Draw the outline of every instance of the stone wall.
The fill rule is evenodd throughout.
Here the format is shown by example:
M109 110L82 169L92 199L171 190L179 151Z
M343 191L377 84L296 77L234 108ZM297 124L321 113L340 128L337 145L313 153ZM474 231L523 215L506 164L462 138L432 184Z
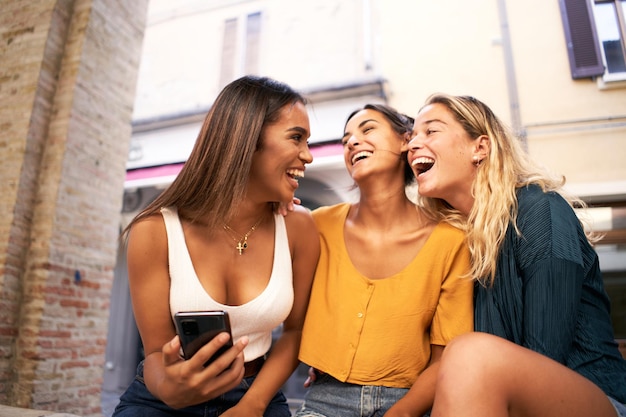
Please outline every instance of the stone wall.
M0 182L2 189L0 199L0 404L75 413L85 416L100 416L100 396L110 297L128 145L131 133L131 120L148 0L1 0L0 5L0 147Z

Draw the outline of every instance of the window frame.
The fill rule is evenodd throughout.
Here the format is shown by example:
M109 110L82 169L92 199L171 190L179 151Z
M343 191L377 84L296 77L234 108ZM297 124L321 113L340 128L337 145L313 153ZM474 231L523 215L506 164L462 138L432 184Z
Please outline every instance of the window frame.
M614 16L617 22L617 28L621 49L621 53L625 63L626 63L626 22L624 9L626 8L626 0L591 0L594 7L594 14L595 12L595 6L602 4L612 4ZM606 64L606 68L601 77L602 85L607 85L607 83L614 83L619 82L626 85L626 69L623 71L612 73L609 72L608 62L605 49L602 43L603 41L598 34L601 55L604 63Z
M222 50L220 74L220 84L222 87L237 78L244 75L257 74L260 68L260 51L263 33L262 29L264 15L262 11L254 9L223 20L223 31Z

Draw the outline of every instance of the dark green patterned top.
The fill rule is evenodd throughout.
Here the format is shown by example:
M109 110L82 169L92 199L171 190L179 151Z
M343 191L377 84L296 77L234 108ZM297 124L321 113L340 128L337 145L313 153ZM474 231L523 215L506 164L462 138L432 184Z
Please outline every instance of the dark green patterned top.
M620 354L612 329L609 300L604 288L597 254L588 242L576 214L564 199L556 193L544 193L535 185L519 189L517 193L519 207L517 223L522 235L517 235L513 227L509 227L498 262L494 288L486 288L477 284L475 294L475 330L497 335L545 355L573 369L597 384L605 393L621 402L626 404L626 362Z

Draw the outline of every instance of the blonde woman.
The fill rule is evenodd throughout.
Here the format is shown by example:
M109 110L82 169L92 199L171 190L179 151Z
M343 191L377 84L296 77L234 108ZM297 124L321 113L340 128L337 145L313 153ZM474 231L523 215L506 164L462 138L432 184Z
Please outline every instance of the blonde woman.
M475 280L475 332L454 339L443 353L439 370L432 416L601 417L626 416L626 363L615 344L609 311L609 300L604 290L597 255L572 207L581 202L562 194L563 180L546 174L533 163L500 121L486 105L473 97L438 94L429 98L417 115L408 158L416 176L421 203L429 213L465 228L472 259L471 275Z

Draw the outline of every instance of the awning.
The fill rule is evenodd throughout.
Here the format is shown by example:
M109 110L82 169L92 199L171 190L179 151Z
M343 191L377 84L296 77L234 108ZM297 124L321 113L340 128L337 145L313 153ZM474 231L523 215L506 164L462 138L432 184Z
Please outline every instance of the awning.
M180 163L169 164L151 167L147 167L127 170L125 184L125 189L134 189L148 187L165 188L174 180L184 165L184 161ZM315 160L308 169L312 171L316 170L316 162L323 167L323 160L329 157L343 156L343 146L339 143L328 143L317 146L311 146L311 152ZM343 158L341 158L341 164L343 164Z
M125 189L132 189L148 187L155 187L160 188L165 187L171 183L176 177L185 163L178 163L176 164L172 164L128 170L126 174Z

